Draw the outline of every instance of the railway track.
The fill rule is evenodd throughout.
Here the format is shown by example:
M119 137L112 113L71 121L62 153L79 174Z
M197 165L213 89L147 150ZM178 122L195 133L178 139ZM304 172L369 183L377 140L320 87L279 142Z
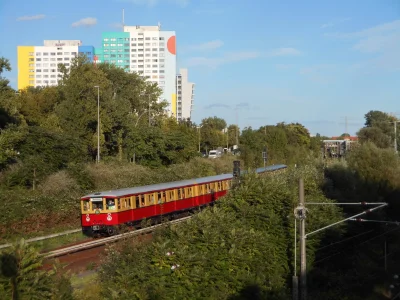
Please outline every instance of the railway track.
M162 226L179 223L187 220L191 218L191 216L186 217L171 221L167 223L159 224L145 228L109 237L106 237L98 240L94 240L80 244L68 247L47 252L41 255L45 258L54 258L62 256L69 254L86 250L104 245L108 243L111 243L119 240L125 238L139 235L149 233Z

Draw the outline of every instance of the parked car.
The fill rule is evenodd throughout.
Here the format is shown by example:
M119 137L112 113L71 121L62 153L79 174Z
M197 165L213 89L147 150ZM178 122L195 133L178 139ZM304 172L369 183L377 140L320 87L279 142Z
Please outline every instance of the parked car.
M216 158L221 156L221 154L216 150L213 150L209 151L208 157L211 158Z

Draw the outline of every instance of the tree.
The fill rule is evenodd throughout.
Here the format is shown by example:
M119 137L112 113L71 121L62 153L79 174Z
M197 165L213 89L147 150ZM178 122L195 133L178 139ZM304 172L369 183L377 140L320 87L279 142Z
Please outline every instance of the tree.
M5 295L11 295L12 299L49 299L51 296L51 282L49 274L44 271L39 271L39 269L42 265L42 259L33 247L29 247L23 239L21 241L14 245L8 253L2 254L1 259L1 272L0 283L3 287Z

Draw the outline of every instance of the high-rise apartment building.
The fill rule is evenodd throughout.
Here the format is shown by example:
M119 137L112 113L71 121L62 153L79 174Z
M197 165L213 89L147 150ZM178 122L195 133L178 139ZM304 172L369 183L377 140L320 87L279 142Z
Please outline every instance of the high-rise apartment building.
M89 59L93 58L94 47L90 46L82 46L82 42L79 40L45 40L43 46L18 46L18 89L23 89L29 86L35 87L42 86L50 86L57 85L59 79L58 64L64 64L68 69L70 65L70 61L80 53L83 53L89 57Z
M77 54L85 54L90 60L96 63L111 63L129 72L136 72L150 82L156 83L162 91L160 101L165 100L168 104L167 111L178 119L190 118L194 84L188 83L178 87L183 93L178 101L177 97L176 42L175 31L162 31L160 25L156 26L124 26L122 32L107 32L102 34L101 47L97 48L90 46L82 46L82 42L78 40L45 40L43 46L18 46L18 90L31 86L35 87L42 86L57 85L59 80L58 64L63 63L68 69L71 61ZM187 71L183 70L179 76L183 82L187 82Z
M123 32L115 32L103 33L102 38L102 49L95 49L95 58L100 64L101 62L114 64L131 72L136 72L151 82L157 83L162 92L160 100L166 100L169 105L168 110L171 114L176 108L176 90L175 86L176 68L176 40L174 31L162 31L160 26L123 26Z
M195 84L188 81L188 69L180 69L179 73L176 77L176 84L177 98L176 111L173 111L174 115L176 115L177 120L191 119L191 114L193 107L194 96L194 92Z

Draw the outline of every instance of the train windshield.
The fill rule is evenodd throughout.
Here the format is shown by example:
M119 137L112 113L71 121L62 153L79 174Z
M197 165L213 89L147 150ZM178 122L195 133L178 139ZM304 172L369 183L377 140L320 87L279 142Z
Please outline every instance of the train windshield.
M92 205L92 209L95 210L100 209L98 210L102 210L104 209L103 204L103 199L101 198L91 198Z

